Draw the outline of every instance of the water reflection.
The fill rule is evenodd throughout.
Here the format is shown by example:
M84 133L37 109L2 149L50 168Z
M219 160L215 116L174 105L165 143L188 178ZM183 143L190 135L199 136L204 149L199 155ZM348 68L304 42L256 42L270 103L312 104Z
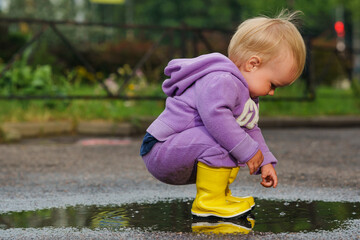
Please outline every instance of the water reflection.
M91 217L91 221L90 228L94 229L98 228L102 228L119 229L129 226L129 222L131 218L127 216L125 209L121 207L117 207L115 210L109 209L101 211L97 213L94 210L94 216Z
M138 203L126 204L119 206L78 206L63 208L58 208L24 212L12 212L0 215L0 229L18 228L67 227L98 229L121 230L132 228L149 231L190 232L237 233L245 234L251 231L258 232L270 232L275 233L326 230L333 230L341 227L346 220L356 219L360 219L359 202L355 203L327 202L315 201L311 202L297 201L293 202L262 200L256 199L256 207L248 218L227 220L203 218L192 218L190 213L192 200L181 200L161 201L153 203Z
M232 220L230 219L223 220L206 218L202 219L194 219L191 226L193 232L197 233L226 234L249 234L254 227L255 223L253 216L249 215L249 216L242 218Z

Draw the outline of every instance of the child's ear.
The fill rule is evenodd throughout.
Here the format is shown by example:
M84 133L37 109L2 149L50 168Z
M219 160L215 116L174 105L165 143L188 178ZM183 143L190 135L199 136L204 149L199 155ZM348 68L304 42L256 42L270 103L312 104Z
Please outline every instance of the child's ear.
M261 58L255 55L255 56L250 57L247 61L245 66L245 70L249 72L251 72L257 69L261 64Z

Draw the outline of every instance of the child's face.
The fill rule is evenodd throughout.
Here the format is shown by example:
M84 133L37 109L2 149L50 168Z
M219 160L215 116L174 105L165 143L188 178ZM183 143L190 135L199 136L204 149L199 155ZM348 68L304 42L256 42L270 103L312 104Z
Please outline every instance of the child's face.
M256 98L260 96L264 96L269 95L273 96L277 87L281 87L286 86L290 84L294 81L295 74L294 63L295 62L292 56L289 51L285 51L279 56L273 59L271 59L266 63L262 63L260 58L256 56L250 58L245 64L240 67L240 70L248 84L251 98Z

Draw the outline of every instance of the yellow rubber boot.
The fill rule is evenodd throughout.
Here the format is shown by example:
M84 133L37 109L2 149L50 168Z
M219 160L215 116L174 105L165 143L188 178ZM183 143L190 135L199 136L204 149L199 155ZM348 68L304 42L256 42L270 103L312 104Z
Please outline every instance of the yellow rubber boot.
M203 163L198 162L197 167L196 186L197 190L197 194L195 199L193 203L191 211L193 215L200 217L206 217L213 216L223 218L228 218L237 217L242 215L250 211L251 209L250 205L246 201L240 202L230 202L226 201L225 196L225 191L231 172L231 168L216 168L210 167Z
M230 202L240 202L244 201L248 202L251 208L253 208L255 205L254 199L252 196L238 197L232 196L231 190L229 189L229 185L233 183L239 171L240 167L236 167L238 168L232 168L227 186L225 192L226 200Z

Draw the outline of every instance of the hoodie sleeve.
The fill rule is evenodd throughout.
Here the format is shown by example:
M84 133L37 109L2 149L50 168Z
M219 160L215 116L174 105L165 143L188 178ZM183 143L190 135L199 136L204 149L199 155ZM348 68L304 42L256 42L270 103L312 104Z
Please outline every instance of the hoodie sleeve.
M259 144L250 137L238 124L234 116L233 111L237 105L238 95L241 91L233 79L232 74L217 72L208 75L196 82L196 106L203 122L208 131L220 145L226 149L236 159L240 165L243 165L253 157L259 148Z
M251 137L254 140L258 143L259 143L259 147L263 154L264 158L264 160L257 172L253 173L256 174L260 174L261 172L261 167L267 164L272 164L275 168L275 166L277 163L278 162L274 155L271 153L267 145L259 127L257 126L256 125L253 129L249 130L247 130L247 132Z

